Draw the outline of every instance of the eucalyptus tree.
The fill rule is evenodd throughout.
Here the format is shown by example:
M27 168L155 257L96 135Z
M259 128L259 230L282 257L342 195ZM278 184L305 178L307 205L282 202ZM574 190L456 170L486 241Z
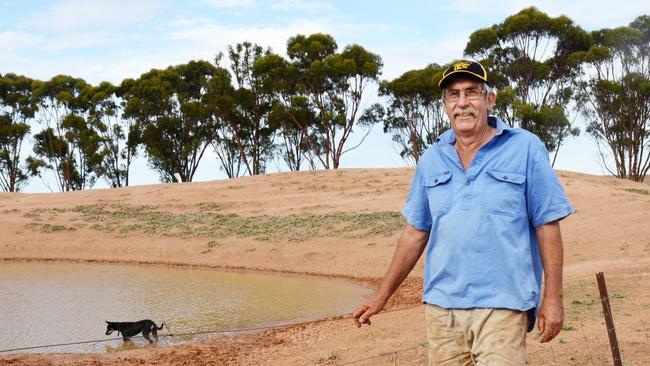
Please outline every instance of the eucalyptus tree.
M261 80L264 89L271 92L273 96L272 110L269 116L269 122L278 131L280 142L275 145L277 149L288 167L291 171L300 171L306 161L313 170L316 166L316 157L314 153L320 150L318 146L317 137L313 132L316 121L316 110L310 103L306 92L298 82L300 77L295 66L277 54L269 53L255 61L254 72Z
M101 153L104 158L99 167L102 176L112 188L129 186L129 175L131 163L137 156L141 132L138 124L131 118L124 118L122 111L122 105L124 101L120 96L122 92L119 88L108 82L103 82L98 86L91 89L88 117L88 121L100 136Z
M272 109L273 96L270 90L264 87L262 78L254 69L255 62L264 56L270 53L269 49L264 50L261 46L247 42L228 47L228 54L232 72L236 82L236 88L233 95L233 102L234 111L229 114L232 118L224 119L230 128L230 133L239 150L241 161L244 165L249 175L257 175L265 172L267 163L273 156L274 139L276 128L269 122L269 115Z
M64 75L59 75L46 82L37 81L33 82L33 94L37 101L39 112L36 118L41 127L41 131L34 135L34 145L33 150L37 157L31 160L31 169L42 177L43 170L50 170L54 173L59 190L63 191L80 190L92 187L101 173L100 167L103 156L100 146L101 138L87 120L87 114L89 107L89 99L92 87L82 79Z
M386 110L386 115L382 117L384 124L384 132L392 134L392 140L401 147L400 155L403 159L417 163L424 150L435 141L435 138L450 127L449 123L445 116L444 107L442 103L442 93L437 85L444 69L441 65L432 64L423 69L411 70L404 73L392 81L381 81L379 88L379 95L388 98L388 106Z
M380 57L358 45L348 45L340 53L336 52L338 46L331 36L323 34L313 34L309 36L300 35L290 38L287 44L287 52L293 68L297 74L297 84L292 89L305 99L304 108L315 111L316 116L313 121L293 119L297 126L302 132L313 154L325 169L338 169L343 154L357 147L364 141L369 129L357 145L350 147L346 146L354 127L358 126L364 92L369 83L377 82L383 65Z
M583 83L581 96L583 112L589 122L587 132L596 140L604 165L609 172L621 178L626 178L636 181L643 181L650 169L650 16L644 15L639 17L627 26L610 29L603 29L593 32L594 46L586 53L587 67L589 78ZM612 169L608 166L603 149L607 147L616 166Z
M159 173L162 182L187 182L191 181L207 148L215 138L218 122L211 111L209 98L214 92L214 86L230 85L230 79L227 70L217 67L206 61L191 61L186 64L171 66L163 70L154 69L142 75L136 80L125 80L122 84L125 101L124 114L126 118L132 118L139 124L142 131L141 140L150 165L154 169Z
M21 160L22 145L30 131L29 120L34 117L37 107L32 94L32 84L33 80L27 77L10 73L0 77L0 186L4 192L17 192L21 189L33 173L28 167L28 162Z
M566 15L553 18L533 7L529 7L505 19L502 23L478 30L472 33L464 52L471 57L481 59L484 64L492 67L493 80L496 87L500 89L495 110L510 126L520 126L537 134L545 144L549 151L556 153L567 137L579 135L579 129L575 128L569 118L569 107L575 96L575 84L581 73L581 54L590 48L591 40L589 34L576 25Z

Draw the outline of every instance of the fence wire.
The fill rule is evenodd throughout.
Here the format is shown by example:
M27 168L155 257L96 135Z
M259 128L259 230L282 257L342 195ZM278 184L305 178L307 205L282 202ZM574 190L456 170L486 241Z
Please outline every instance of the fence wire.
M609 363L608 358L609 345L604 331L600 334L588 336L583 323L579 323L574 330L578 331L569 344L559 336L559 344L548 344L540 348L534 349L535 359L543 359L546 365L563 365L567 362L560 358L561 354L565 359L569 353L568 359L574 364L581 364L594 366ZM416 345L351 360L332 360L334 365L341 366L355 365L371 362L372 366L385 365L402 366L407 365L422 364L426 362L426 340L422 339ZM223 330L224 329L170 334L159 334L159 338L168 337L194 337L204 335L229 335L279 329L289 329L297 324L288 325L268 326ZM111 338L32 346L0 350L0 354L20 351L105 342L119 341L123 337ZM640 318L639 324L647 342L647 350L637 351L650 354L650 336L645 322ZM318 320L299 324L318 323L328 321L335 321L352 319L352 316L342 316ZM384 311L376 315L407 311L423 305L418 304L412 306ZM144 336L135 336L130 339L144 339ZM411 354L419 350L423 352L420 354ZM570 333L563 331L565 336ZM326 361L325 365L333 363ZM380 361L386 359L385 363ZM586 355L582 351L586 351Z
M268 326L235 329L223 330L210 330L193 332L169 334L159 334L158 338L169 337L193 337L203 335L214 335L218 334L225 335L240 333L253 332L277 329L289 328L298 324L290 324L286 325ZM114 338L110 338L91 340L87 340L63 343L30 346L7 349L0 350L0 353L6 353L29 350L49 348L87 344L94 344L106 342L118 341L123 339L121 336ZM352 316L341 316L339 317L323 319L299 323L301 325L316 323L332 320L339 320L352 319ZM404 308L394 309L381 312L380 314L390 313L398 311L406 311L422 305L420 304ZM129 339L146 339L142 336L133 336ZM165 322L168 329L167 321Z

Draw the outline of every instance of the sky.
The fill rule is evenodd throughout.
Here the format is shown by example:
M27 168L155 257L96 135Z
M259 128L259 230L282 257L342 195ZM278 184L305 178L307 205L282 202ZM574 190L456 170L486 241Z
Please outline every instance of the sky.
M82 78L92 84L108 81L116 84L127 78L135 78L153 68L164 68L198 59L213 61L216 53L228 51L226 47L246 40L270 48L275 52L285 56L286 41L297 34L327 33L333 36L340 48L357 43L383 59L382 80L392 80L408 70L422 68L431 63L444 64L463 57L463 50L472 32L501 22L526 7L533 6L553 17L565 14L586 31L627 25L640 15L650 14L650 0L630 0L620 7L616 2L600 0L548 1L488 0L389 1L249 0L105 0L64 0L54 1L22 0L0 0L0 73L16 73L44 81L60 73ZM363 145L342 156L341 168L404 167L410 165L399 157L397 148L379 126L375 126ZM584 132L584 121L579 116L574 123L583 130L579 137L570 139L560 150L555 168L592 174L607 174L601 163L595 142ZM208 149L194 180L201 181L226 178L225 174L219 170L215 155ZM159 175L148 167L145 157L140 157L132 167L131 184L157 184ZM35 178L24 188L24 192L46 192L57 189L53 179L43 181ZM377 101L374 88L370 87L363 104L367 106ZM272 162L267 172L285 171L281 164ZM360 141L364 134L358 130L352 137L351 146ZM106 188L105 182L98 182L95 188ZM22 153L29 154L31 147L25 146Z

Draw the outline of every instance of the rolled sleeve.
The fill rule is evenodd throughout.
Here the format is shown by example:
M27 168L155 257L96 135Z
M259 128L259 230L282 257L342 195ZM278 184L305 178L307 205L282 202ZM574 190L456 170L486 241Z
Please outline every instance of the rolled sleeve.
M402 212L403 217L405 218L408 224L421 231L430 231L432 223L432 218L430 213L428 200L425 186L423 184L422 165L418 164L416 168L414 176L408 196Z
M574 212L561 184L549 162L548 152L540 140L534 147L531 156L532 162L528 165L527 196L527 209L529 218L535 228L554 221L563 219Z

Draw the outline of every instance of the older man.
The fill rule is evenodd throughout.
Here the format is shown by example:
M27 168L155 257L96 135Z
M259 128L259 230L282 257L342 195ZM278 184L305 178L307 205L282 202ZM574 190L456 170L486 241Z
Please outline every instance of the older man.
M574 212L549 163L547 150L538 137L524 130L509 127L496 117L488 115L495 104L496 92L490 87L487 72L480 63L473 61L459 61L444 72L439 84L443 91L443 101L452 129L441 134L421 158L417 166L408 198L402 213L407 222L385 277L375 294L353 313L357 326L370 323L370 317L383 309L388 300L407 276L426 248L423 302L424 301L430 365L524 365L526 332L533 330L536 316L542 342L548 342L560 332L564 319L562 285L563 248L559 220ZM544 281L544 295L540 305L542 274Z

